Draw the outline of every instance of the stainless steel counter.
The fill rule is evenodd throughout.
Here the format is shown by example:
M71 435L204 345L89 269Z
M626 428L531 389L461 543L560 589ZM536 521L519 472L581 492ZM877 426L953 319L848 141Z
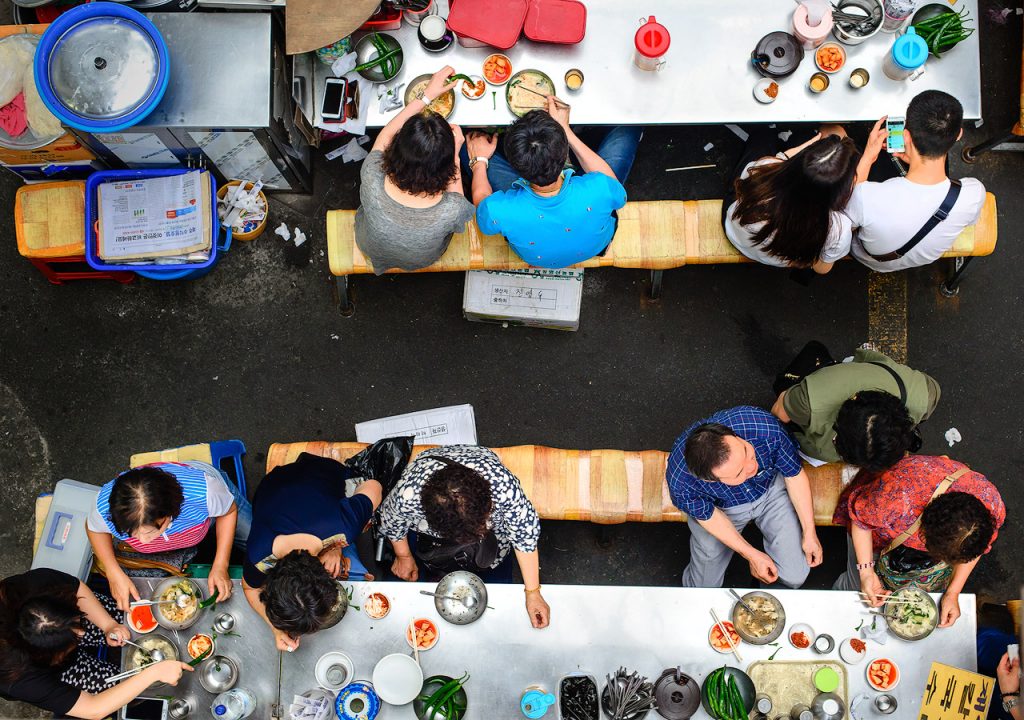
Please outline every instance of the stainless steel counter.
M222 612L228 612L235 617L234 635L217 635L215 653L235 660L239 667L239 680L235 687L243 687L253 692L257 699L257 710L251 717L262 720L272 717L278 703L281 660L270 631L263 620L250 608L242 592L240 581L234 581L234 590L228 601L217 603L215 609L205 609L196 624L186 630L176 632L158 628L155 632L163 634L174 640L183 661L188 662L187 642L196 633L213 634L212 625L214 617ZM188 699L192 705L191 718L211 718L210 707L215 695L206 691L201 685L196 674L186 672L177 686L162 689L155 694ZM135 579L142 597L149 597L160 580ZM206 579L195 580L206 593ZM139 636L133 632L133 640L137 641Z
M601 679L622 665L656 679L663 669L677 665L700 682L713 668L735 661L712 650L706 640L712 623L709 607L727 619L733 602L725 590L639 587L544 586L544 594L552 609L552 625L545 630L533 630L525 613L521 585L489 585L490 609L477 622L467 626L450 625L438 617L431 598L419 594L420 589L434 589L430 584L388 583L355 583L355 605L371 590L380 590L392 599L392 611L385 619L374 621L353 609L336 628L304 638L298 650L282 659L280 696L286 708L293 696L317 686L312 670L319 656L330 650L342 650L353 659L356 679L370 680L375 663L387 653L411 651L403 637L410 618L424 616L437 621L441 636L435 648L419 653L424 674L472 675L467 685L470 719L519 717L518 702L523 689L535 683L552 690L561 675L578 670L590 671ZM912 644L890 636L885 646L869 641L868 660L848 668L851 697L870 690L864 677L867 664L872 658L887 657L898 663L903 677L893 693L908 714L919 706L931 660L971 670L975 669L975 597L964 594L961 598L962 617L952 629L937 630L927 639ZM776 592L785 607L788 623L802 622L834 636L838 648L826 656L839 661L838 646L867 616L854 593L802 590ZM765 660L777 648L745 644L740 647L744 668L754 661ZM784 638L776 660L809 660L822 656L792 648ZM383 720L415 717L411 705L399 707L386 706L379 717ZM251 635L260 644L270 635L256 632ZM708 717L700 710L695 718Z
M881 61L895 37L882 32L859 46L844 46L848 54L846 66L831 78L831 88L817 96L807 90L808 79L817 70L810 52L793 75L781 81L779 97L771 106L756 102L751 91L760 77L750 64L750 54L761 37L774 30L791 31L793 0L685 0L648 0L642 4L608 0L587 0L587 32L581 44L568 46L534 43L523 38L507 52L516 71L527 68L543 70L554 80L559 95L572 105L572 121L581 124L683 124L714 123L876 120L886 114L903 114L909 100L924 89L942 89L962 101L966 118L981 118L979 32L940 59L930 58L924 74L916 81L894 82L882 74ZM403 45L405 64L394 85L451 64L460 73L481 75L482 62L493 48L464 48L456 44L437 55L423 50L416 37L416 28L406 24L393 33ZM646 72L633 66L634 38L641 16L653 15L670 31L672 41L662 71ZM468 126L506 125L515 119L504 102L504 88L488 87L483 99L468 101L458 93L452 122ZM580 68L586 77L583 88L575 94L566 90L563 77L567 69ZM870 84L857 91L848 86L849 72L861 66L870 72ZM369 127L382 127L395 113L379 114L375 100L370 107ZM953 9L967 8L979 27L978 0L954 0ZM447 0L439 0L443 15L447 15ZM496 108L492 107L493 90L498 90Z

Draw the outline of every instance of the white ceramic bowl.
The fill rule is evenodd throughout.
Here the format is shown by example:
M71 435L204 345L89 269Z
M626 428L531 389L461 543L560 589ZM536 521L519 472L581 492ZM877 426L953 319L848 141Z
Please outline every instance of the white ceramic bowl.
M374 668L372 676L372 683L375 690L383 701L393 705L405 705L413 701L417 696L423 684L423 673L418 663L408 655L400 653L395 653L383 657Z
M816 639L816 635L813 629L810 625L802 623L798 623L791 625L787 632L787 637L790 643L794 648L810 650ZM803 633L806 637L809 643L806 647L801 648L794 644L792 637L794 633Z
M322 655L317 661L314 672L317 683L326 690L337 691L348 684L353 680L354 668L352 661L346 654L338 651L331 651ZM344 671L344 677L335 677L339 665Z

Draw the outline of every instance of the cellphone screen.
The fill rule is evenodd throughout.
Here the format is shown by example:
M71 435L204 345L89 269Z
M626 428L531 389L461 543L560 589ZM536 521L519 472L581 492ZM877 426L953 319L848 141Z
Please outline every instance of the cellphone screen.
M322 106L322 113L336 116L340 115L344 96L345 82L327 82L325 85L324 96Z
M893 119L887 121L886 125L887 133L887 148L889 152L902 152L906 150L903 134L906 122L902 119Z
M166 700L146 698L148 699L140 699L137 703L131 704L125 708L124 715L125 720L162 720L165 716L164 711L166 704Z

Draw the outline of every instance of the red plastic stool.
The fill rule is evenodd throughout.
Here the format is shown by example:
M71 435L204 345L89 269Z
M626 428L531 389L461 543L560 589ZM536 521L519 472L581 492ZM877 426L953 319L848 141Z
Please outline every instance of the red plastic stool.
M98 271L89 266L85 259L84 230L84 195L85 183L81 181L63 181L28 185L19 188L16 194L14 211L18 252L26 258L54 285L76 280L111 280L122 283L134 281L135 273L128 271Z

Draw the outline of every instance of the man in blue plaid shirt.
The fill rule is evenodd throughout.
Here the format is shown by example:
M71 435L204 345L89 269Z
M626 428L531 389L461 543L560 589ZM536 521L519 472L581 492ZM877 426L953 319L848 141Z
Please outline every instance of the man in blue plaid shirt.
M683 572L682 585L689 587L721 587L731 555L736 551L748 561L753 576L767 584L778 582L793 588L801 587L811 568L821 563L822 549L816 533L810 487L795 444L776 417L758 407L742 406L719 412L687 429L676 441L668 460L667 480L673 503L689 515L691 560ZM764 535L765 552L756 549L740 533L753 520Z

